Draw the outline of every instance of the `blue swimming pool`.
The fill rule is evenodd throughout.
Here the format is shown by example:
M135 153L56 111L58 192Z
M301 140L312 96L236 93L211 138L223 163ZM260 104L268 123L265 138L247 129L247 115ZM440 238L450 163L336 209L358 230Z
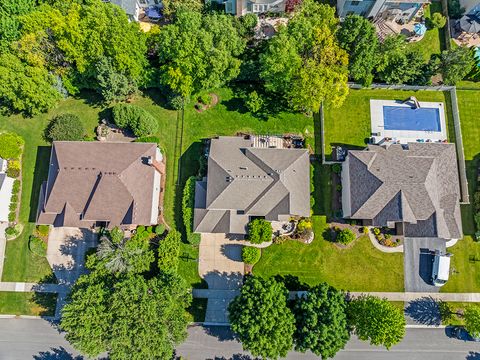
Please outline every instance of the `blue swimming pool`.
M433 131L440 132L441 130L440 113L438 108L417 108L394 106L383 106L384 126L384 130L395 130L418 131Z

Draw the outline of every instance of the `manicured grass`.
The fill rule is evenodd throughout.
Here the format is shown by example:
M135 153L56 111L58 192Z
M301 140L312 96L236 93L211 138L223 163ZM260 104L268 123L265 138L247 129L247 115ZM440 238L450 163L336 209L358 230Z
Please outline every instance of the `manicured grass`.
M330 242L324 239L322 235L326 226L325 218L321 216L314 216L314 224L315 240L310 244L305 244L295 241L291 241L278 245L272 245L262 251L262 259L254 266L253 273L258 276L267 277L278 275L282 276L289 275L297 277L299 281L312 285L325 281L340 289L355 291L403 291L404 287L403 272L403 254L399 253L389 254L382 253L375 249L368 238L364 237L357 240L350 249L340 249Z
M453 256L451 259L451 273L448 282L441 288L441 292L478 292L480 289L480 245L472 240L471 236L465 236L464 238L458 241L456 245L447 249Z
M49 316L53 316L55 312L57 294L49 293L34 293L12 292L0 292L0 313L4 314L19 315Z
M409 43L409 48L418 50L423 56L426 63L430 60L431 55L440 54L445 48L445 40L444 29L433 28L428 30L427 31L424 36L421 40L417 42ZM434 2L429 5L425 11L425 18L430 18L435 12L442 13L442 6L440 2Z
M480 81L474 81L464 80L459 82L458 82L456 86L457 86L457 89L469 89L480 90Z
M344 104L338 108L325 108L325 154L327 158L331 158L332 148L333 145L341 145L351 149L361 149L365 147L367 142L371 135L370 99L400 100L404 100L411 96L415 96L419 101L436 102L444 102L446 110L446 120L449 131L452 123L451 116L450 96L447 92L433 91L407 91L375 89L369 89L355 90L351 89L349 94Z
M463 316L462 316L464 311L466 307L475 305L479 307L480 303L475 303L453 302L448 302L454 314L451 320L444 322L442 322L443 325L456 326L460 325L464 325L465 323Z

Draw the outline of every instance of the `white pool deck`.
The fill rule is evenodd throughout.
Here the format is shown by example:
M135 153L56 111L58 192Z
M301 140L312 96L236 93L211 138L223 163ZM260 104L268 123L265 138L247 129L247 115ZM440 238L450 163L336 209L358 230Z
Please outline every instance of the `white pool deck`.
M396 130L384 130L384 117L383 106L389 106L404 107L411 108L413 104L410 102L402 103L402 101L392 100L378 100L370 99L371 123L371 132L374 143L379 144L397 143L404 144L411 142L443 142L447 141L447 130L446 126L444 104L440 102L419 102L421 108L435 108L439 110L440 120L440 131L418 131ZM379 134L374 136L373 134Z

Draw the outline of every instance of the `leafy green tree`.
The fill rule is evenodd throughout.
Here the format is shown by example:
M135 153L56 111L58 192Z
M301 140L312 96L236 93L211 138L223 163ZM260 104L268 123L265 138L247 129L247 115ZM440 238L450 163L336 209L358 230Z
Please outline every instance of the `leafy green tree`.
M448 50L444 50L441 54L440 61L440 71L443 78L443 82L447 85L454 85L468 75L472 70L475 65L475 59L470 49L463 46L456 46Z
M339 45L335 36L338 26L338 20L335 16L335 11L333 7L310 0L305 0L297 9L287 26L280 29L279 33L268 42L265 53L260 57L261 69L261 76L265 83L266 89L285 98L293 109L301 111L307 110L318 111L322 102L336 106L340 106L346 98L348 91L348 55Z
M175 346L185 340L187 335L188 315L185 309L191 304L191 294L184 281L180 276L173 273L161 273L160 275L149 280L137 275L132 276L114 285L110 307L113 321L109 330L109 355L112 360L131 359L135 360L154 359L168 359L172 358Z
M27 14L34 9L35 4L35 0L2 0L0 3L0 53L7 52L9 49L12 43L20 38L20 22L18 17Z
M77 115L73 114L62 114L54 117L49 124L46 130L46 138L50 141L78 141L82 140L85 134L85 130L83 125L80 119Z
M471 336L476 338L480 337L480 306L476 305L470 305L465 308L464 316L465 324L465 328Z
M109 103L122 101L126 100L138 90L135 82L130 79L122 73L117 72L110 58L103 57L97 64L96 69L96 78L98 83L98 87L97 91L101 94L105 102Z
M402 34L398 36L388 36L381 45L378 56L377 74L379 79L388 84L402 84L415 82L415 79L421 77L424 64L423 56L417 50L409 50L406 45L405 38Z
M273 232L271 223L263 219L255 219L249 223L248 228L248 239L251 243L256 244L262 244L260 243L271 241Z
M464 13L465 12L465 8L461 6L460 1L458 0L448 0L448 14L451 18L455 19L459 19Z
M383 345L388 349L402 340L405 334L405 326L406 324L403 312L388 301L388 300L369 295L363 295L349 302L347 310L349 324L353 327L356 334L362 340L370 340L371 345Z
M154 260L154 256L153 252L150 248L149 238L149 234L145 232L138 232L129 239L125 239L123 232L119 228L115 228L110 231L108 235L102 237L99 245L97 249L98 258L103 261L105 268L114 273L141 273L149 270L151 264Z
M296 331L294 335L296 350L303 352L310 350L323 359L334 357L339 350L343 349L350 337L347 324L346 311L346 303L344 293L325 283L323 283L310 289L305 296L296 299L294 305L293 310L296 320Z
M252 91L248 96L248 97L245 102L245 104L249 111L255 114L259 112L260 112L264 104L264 102L262 98L256 91Z
M216 14L206 15L193 11L187 11L183 9L177 13L174 23L163 27L158 35L159 57L162 84L168 86L174 93L186 98L202 90L207 90L221 86L238 75L240 64L239 58L245 47L245 42L240 36L237 29L234 25L234 17Z
M0 56L0 108L5 111L20 112L30 116L49 110L60 98L60 94L54 87L56 82L54 77L48 73L45 69L28 65L24 63L17 57L11 54L5 53Z
M22 149L25 143L22 137L14 133L9 133L5 132L0 134L0 157L4 159L18 159L22 153Z
M246 264L253 265L257 263L260 260L261 256L261 250L258 248L250 246L244 246L242 249L242 259Z
M279 283L272 279L266 280L252 276L246 279L244 286L241 289L241 294L234 299L229 306L229 318L232 330L237 334L242 344L244 349L250 351L254 357L258 357L275 359L279 357L285 357L293 345L293 334L295 330L295 320L291 311L287 306L288 291L282 283Z
M181 239L181 234L175 230L171 230L164 239L160 240L158 246L158 266L161 271L168 272L175 272L178 267L180 251Z
M337 34L339 44L349 55L349 75L355 81L361 82L364 86L369 86L373 80L373 71L375 67L377 59L378 43L375 26L367 19L362 16L354 14L346 16Z
M430 20L430 23L432 27L437 28L443 28L446 24L446 17L444 16L440 13L437 12L433 14Z
M203 2L200 0L162 0L163 8L162 9L164 16L170 19L174 18L174 17L178 11L185 10L193 11L197 12L201 12L203 8Z

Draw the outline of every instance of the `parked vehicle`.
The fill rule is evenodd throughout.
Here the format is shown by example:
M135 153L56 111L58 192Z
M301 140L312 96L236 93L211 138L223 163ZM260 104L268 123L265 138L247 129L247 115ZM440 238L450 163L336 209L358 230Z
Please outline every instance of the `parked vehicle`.
M432 276L432 282L434 286L441 287L446 283L449 278L450 266L450 260L451 254L447 253L448 254L442 254L439 250L435 250L433 261Z

